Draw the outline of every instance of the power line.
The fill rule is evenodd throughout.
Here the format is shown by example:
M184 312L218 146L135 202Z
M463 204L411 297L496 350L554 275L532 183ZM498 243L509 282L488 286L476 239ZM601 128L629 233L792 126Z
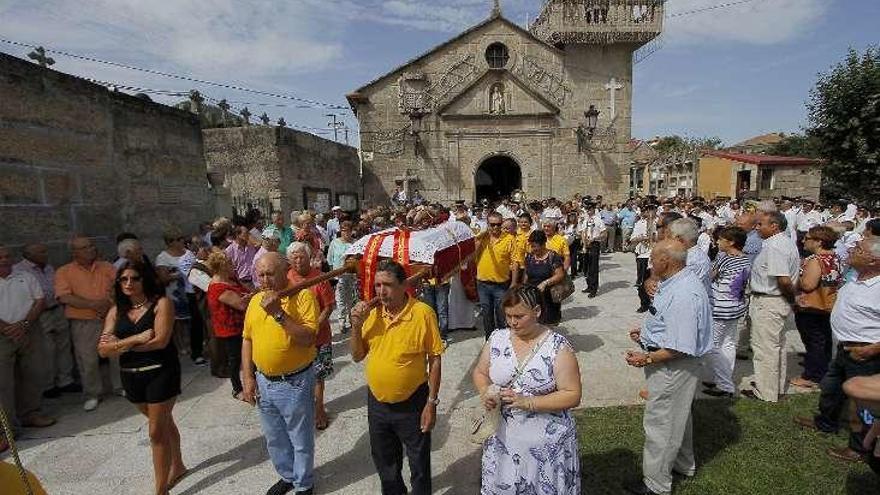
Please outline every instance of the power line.
M253 89L240 86L191 77L173 73L138 67L127 64L100 59L94 57L75 54L67 51L51 49L46 48L45 52L72 58L145 73L212 86L235 90L264 96L301 102L309 105L331 109L342 110L348 109L348 107L289 95ZM0 42L26 48L36 48L40 45L30 44L7 39L0 37Z
M696 14L709 11L725 8L732 7L738 5L754 2L756 0L739 0L737 1L729 2L705 7L682 12L673 13L667 16L669 19Z

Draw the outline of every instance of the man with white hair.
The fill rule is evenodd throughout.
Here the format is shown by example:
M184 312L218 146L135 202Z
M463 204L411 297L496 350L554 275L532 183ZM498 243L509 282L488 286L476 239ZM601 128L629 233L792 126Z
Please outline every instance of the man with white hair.
M795 285L799 276L800 258L786 233L787 223L784 215L778 211L759 214L758 232L764 240L761 251L753 263L749 283L751 294L749 313L751 320L751 338L754 355L754 389L741 391L745 397L776 403L784 392L787 381L784 331L785 321L791 315L795 294Z
M795 421L804 427L828 433L835 433L840 427L839 418L846 403L846 396L843 389L844 382L852 377L880 375L880 285L880 238L863 239L851 252L850 264L858 273L858 279L843 285L838 291L836 301L830 317L832 333L838 344L837 352L820 384L821 390L817 414L812 418L796 417ZM829 449L828 454L839 459L858 461L865 449L861 440L868 427L862 425L862 431L852 430L848 448Z
M138 239L130 238L125 238L117 244L117 254L118 258L113 264L115 269L118 269L127 262L139 263L140 264L145 263L144 251L142 245Z
M268 227L261 232L262 241L261 246L254 256L252 273L255 273L257 261L263 256L271 252L279 252L281 239L278 230L271 227ZM253 280L255 288L260 289L260 284L259 279L255 277Z
M708 296L711 289L711 280L712 264L708 256L697 244L699 232L696 222L687 218L680 218L670 223L668 227L669 237L682 243L687 251L687 258L686 267L694 272L697 277L702 283Z
M648 391L643 423L645 432L645 441L643 453L642 479L625 488L631 493L642 495L671 493L674 472L689 477L694 476L696 468L693 446L692 405L699 382L700 358L712 349L712 317L708 294L699 288L700 283L694 271L686 268L687 252L682 242L667 238L654 245L651 255L653 273L660 281L650 313L640 328L630 331L630 338L642 347L642 352L627 351L625 360L631 366L645 369Z

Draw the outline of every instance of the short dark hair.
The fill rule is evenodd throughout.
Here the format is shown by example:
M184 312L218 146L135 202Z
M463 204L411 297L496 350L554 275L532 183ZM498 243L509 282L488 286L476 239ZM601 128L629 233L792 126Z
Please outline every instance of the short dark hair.
M114 298L117 309L117 314L123 314L132 309L132 304L130 298L122 292L120 277L127 270L132 270L137 272L140 277L145 297L150 301L154 302L165 295L165 291L160 283L154 268L150 265L136 261L125 261L117 271L114 286Z
M784 232L788 227L788 223L786 218L784 214L778 211L773 211L769 212L764 212L771 224L776 224L778 227L780 232Z
M748 234L745 230L737 226L729 226L721 229L718 234L718 238L722 238L731 242L736 249L741 250L744 248Z
M531 225L532 221L533 223L533 219L531 215L527 212L523 212L517 217L520 219L527 219Z
M129 232L120 232L116 237L116 244L118 244L124 240L131 239L135 240L139 240L138 236L136 234Z
M509 289L504 295L501 301L501 305L504 309L516 306L521 303L530 308L535 308L540 306L542 301L542 296L540 291L534 286L528 285L524 285L519 287Z
M407 275L403 266L396 262L391 260L383 260L378 264L377 268L377 272L385 272L393 275L396 280L400 283L406 283Z
M660 219L663 227L666 227L674 221L675 221L684 217L680 214L674 211L664 212L660 215Z
M865 230L869 231L875 236L880 236L880 218L872 218L866 222L866 226Z
M547 241L547 237L545 233L541 230L535 230L529 234L527 242L531 244L531 243L544 245Z

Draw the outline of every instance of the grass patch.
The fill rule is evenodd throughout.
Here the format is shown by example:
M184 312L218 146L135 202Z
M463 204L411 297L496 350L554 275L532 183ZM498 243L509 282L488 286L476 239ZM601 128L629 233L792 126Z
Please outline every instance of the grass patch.
M880 480L865 463L847 463L827 457L826 448L847 445L847 434L828 435L803 430L791 420L796 415L811 416L816 409L818 394L797 394L775 405L751 400L698 400L694 406L694 444L698 468L695 478L675 483L676 495L744 494L755 495L832 495L836 494L857 495L880 494ZM622 484L641 477L641 459L644 436L642 426L642 406L583 409L576 413L579 435L583 493L594 495L623 493Z

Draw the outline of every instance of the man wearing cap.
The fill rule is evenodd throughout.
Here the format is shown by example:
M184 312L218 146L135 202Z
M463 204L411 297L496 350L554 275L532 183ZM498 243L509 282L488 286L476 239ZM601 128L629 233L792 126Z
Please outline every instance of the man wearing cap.
M591 202L584 202L584 210L578 228L581 236L583 248L585 251L582 263L585 275L585 287L581 290L591 298L596 296L599 283L599 268L600 246L607 233L606 226L601 217L596 212L596 204Z

